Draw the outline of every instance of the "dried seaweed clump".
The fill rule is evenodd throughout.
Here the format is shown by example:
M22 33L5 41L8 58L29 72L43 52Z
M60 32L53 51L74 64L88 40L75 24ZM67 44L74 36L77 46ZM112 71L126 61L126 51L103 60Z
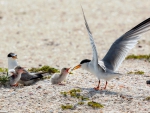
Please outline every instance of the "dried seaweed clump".
M147 97L143 100L146 101L150 101L150 95L149 97Z
M145 73L142 71L138 71L132 72L133 71L126 73L128 74L134 74L139 75L143 75Z
M82 101L78 102L78 105L83 105L84 103L85 102Z
M0 72L8 72L8 69L6 68L0 68Z
M71 109L75 108L72 106L74 105L65 104L67 105L61 105L62 110Z
M96 108L103 108L104 106L99 103L93 101L89 101L91 102L88 102L88 106L90 106L95 109Z
M80 94L81 90L79 89L73 89L69 91L70 96L73 97L80 99L83 101L89 100L90 99Z
M135 55L133 54L128 56L127 55L126 59L143 59L150 60L150 55Z
M4 85L8 80L9 80L7 75L1 75L0 78L0 84Z
M89 99L89 98L84 96L80 94L81 92L81 90L79 89L73 89L67 92L59 92L65 97L67 97L67 94L71 96L70 97L76 98L79 99L79 103L78 101L77 105L84 105L84 101L90 100ZM104 108L102 107L104 106L99 103L92 101L90 101L90 103L89 101L87 105L92 107L93 108ZM73 106L69 105L65 106L63 105L60 107L64 110L65 109L73 109Z
M59 92L65 97L67 97L67 92Z
M37 72L42 71L43 72L47 72L51 74L61 72L59 70L49 66L45 65L45 66L40 67L42 68L32 68L27 71L33 72Z
M73 89L67 92L60 92L64 97L68 97L67 96L68 93L71 97L84 99L85 97L81 95L80 94L81 90L79 89Z
M81 90L79 89L73 89L69 91L69 93L71 97L75 97L79 98L80 96L80 94Z

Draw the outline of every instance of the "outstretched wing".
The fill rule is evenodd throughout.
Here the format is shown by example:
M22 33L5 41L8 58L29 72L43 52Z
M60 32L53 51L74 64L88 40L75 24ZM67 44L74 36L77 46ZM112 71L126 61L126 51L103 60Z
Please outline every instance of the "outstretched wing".
M140 37L138 36L141 34L149 30L150 30L150 18L147 19L136 26L127 32L115 41L112 45L107 53L103 59L104 63L106 67L107 68L111 70L116 71L122 62L125 58L127 54L129 51L130 50L136 45Z
M93 56L92 60L96 66L98 63L98 57L96 48L93 37L87 22L85 17L84 12L82 6L81 6L83 14L84 19L85 21L85 25L87 29L89 36L89 37L91 44L93 52Z

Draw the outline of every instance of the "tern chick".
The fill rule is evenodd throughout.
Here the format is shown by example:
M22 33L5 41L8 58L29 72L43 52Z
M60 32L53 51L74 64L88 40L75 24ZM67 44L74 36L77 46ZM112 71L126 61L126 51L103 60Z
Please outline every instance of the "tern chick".
M18 86L18 83L21 77L21 75L24 71L24 69L20 66L16 66L13 72L11 72L10 81L10 85L13 86Z
M62 68L60 73L57 73L53 74L50 80L52 84L61 84L62 81L65 80L69 72L69 69L71 68Z

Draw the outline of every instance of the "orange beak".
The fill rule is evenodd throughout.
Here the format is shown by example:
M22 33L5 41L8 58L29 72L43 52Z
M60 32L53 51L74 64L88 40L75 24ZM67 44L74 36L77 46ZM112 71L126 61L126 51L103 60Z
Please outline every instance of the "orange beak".
M80 63L79 65L75 66L72 70L72 71L81 67Z
M11 58L16 59L17 59L17 56L14 56Z

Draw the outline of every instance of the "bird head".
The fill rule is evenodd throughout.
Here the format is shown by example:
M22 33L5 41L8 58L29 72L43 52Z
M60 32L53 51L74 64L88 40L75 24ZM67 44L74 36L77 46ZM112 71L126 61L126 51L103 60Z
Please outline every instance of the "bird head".
M14 68L17 73L23 73L24 72L24 68L20 66L17 66Z
M61 73L66 74L70 73L69 72L69 69L71 68L62 68Z
M83 60L79 63L81 64L79 64L72 69L72 71L76 69L81 68L86 69L87 68L87 64L92 60L86 59Z
M14 53L10 53L6 56L9 58L14 60L17 59L17 55Z

